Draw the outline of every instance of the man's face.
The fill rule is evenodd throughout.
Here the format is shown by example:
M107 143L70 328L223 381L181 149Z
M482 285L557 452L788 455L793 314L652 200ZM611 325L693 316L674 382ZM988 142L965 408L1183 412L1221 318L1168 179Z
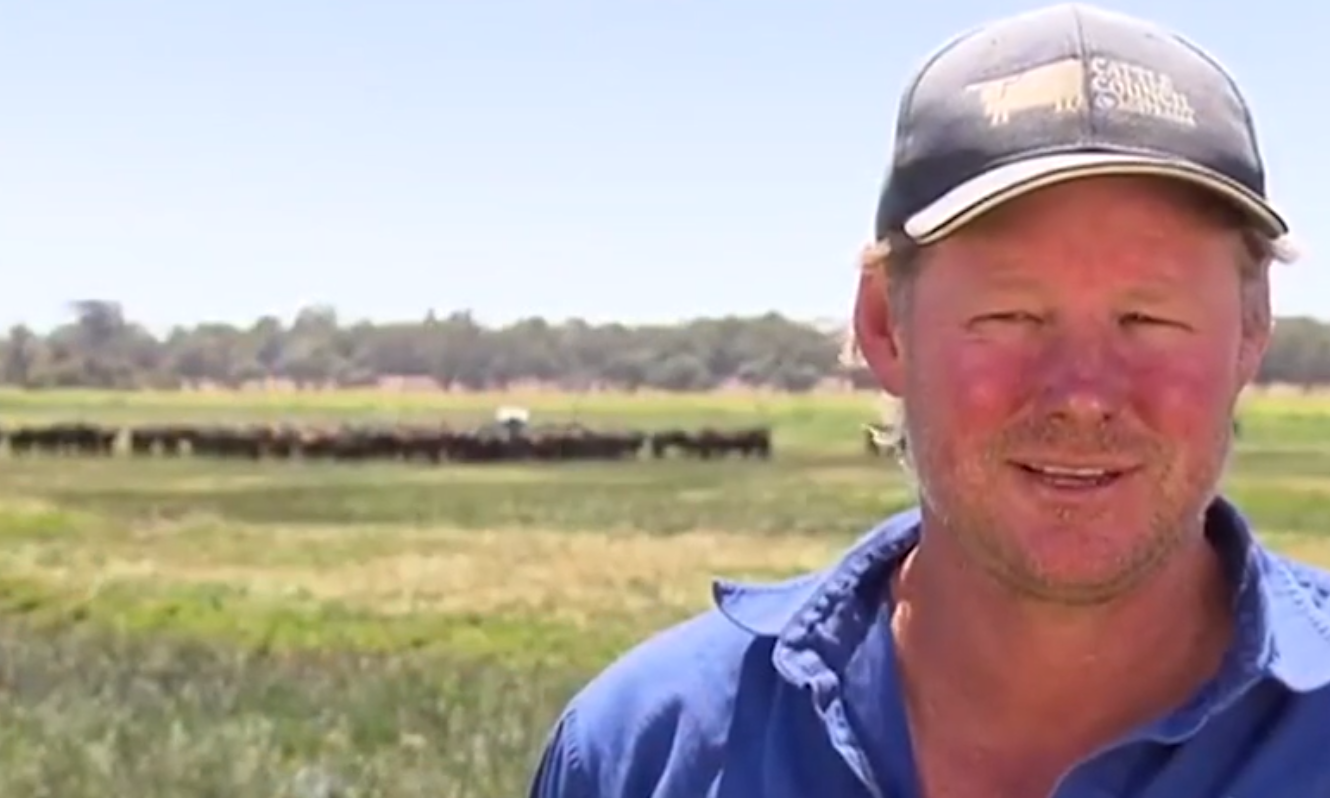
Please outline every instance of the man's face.
M902 396L908 411L910 440L929 522L1006 585L1045 600L1072 603L1102 602L1140 582L1189 536L1199 534L1199 520L1216 487L1228 452L1235 398L1256 367L1267 340L1269 328L1244 323L1238 236L1201 211L1188 194L1150 179L1094 178L1053 186L1016 201L928 250L903 316L891 320L897 339L896 363L878 371L888 389Z

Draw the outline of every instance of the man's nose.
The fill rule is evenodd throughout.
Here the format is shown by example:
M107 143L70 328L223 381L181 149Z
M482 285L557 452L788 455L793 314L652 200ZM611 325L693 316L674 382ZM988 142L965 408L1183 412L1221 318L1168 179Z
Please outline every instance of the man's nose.
M1127 399L1127 377L1120 358L1110 337L1099 334L1063 335L1050 344L1035 375L1040 408L1044 415L1060 417L1076 423L1100 424L1118 415Z

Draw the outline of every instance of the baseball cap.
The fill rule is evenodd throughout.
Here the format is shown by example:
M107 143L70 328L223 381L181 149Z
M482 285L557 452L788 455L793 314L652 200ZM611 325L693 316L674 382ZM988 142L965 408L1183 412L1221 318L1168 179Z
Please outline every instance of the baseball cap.
M1071 179L1103 175L1150 175L1186 181L1232 204L1273 240L1285 237L1289 227L1266 197L1266 176L1249 107L1231 75L1212 57L1179 36L1152 23L1083 4L1061 4L991 22L955 38L932 56L911 80L899 105L894 156L876 213L877 240L900 234L920 245L942 239L985 212L1033 190Z

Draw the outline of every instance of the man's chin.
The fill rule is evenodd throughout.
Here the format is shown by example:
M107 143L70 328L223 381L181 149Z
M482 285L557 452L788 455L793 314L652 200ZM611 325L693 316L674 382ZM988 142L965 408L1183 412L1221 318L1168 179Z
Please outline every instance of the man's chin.
M1028 519L1011 538L998 546L987 569L1008 588L1028 598L1053 603L1082 606L1106 603L1133 590L1145 582L1161 567L1175 547L1171 541L1163 540L1143 520L1125 519L1115 523L1111 519L1101 518L1082 524L1066 525L1063 519Z

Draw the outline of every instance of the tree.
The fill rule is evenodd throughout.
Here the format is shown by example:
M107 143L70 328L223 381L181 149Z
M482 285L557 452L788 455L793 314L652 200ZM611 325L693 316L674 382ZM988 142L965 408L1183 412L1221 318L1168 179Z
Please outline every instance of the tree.
M285 379L302 386L367 385L388 377L432 380L440 386L468 389L495 388L522 382L537 382L570 390L604 388L683 391L706 390L733 383L795 392L808 390L837 377L861 388L872 388L872 378L862 370L848 371L839 365L839 332L796 322L773 312L756 317L701 319L675 325L594 324L578 319L557 323L534 316L500 328L487 328L465 310L388 323L344 322L331 306L314 306L301 310L289 324L271 316L244 325L210 322L177 328L159 339L128 317L117 302L89 298L72 303L73 320L43 334L17 324L0 341L0 383L34 388L63 387L133 388L148 385L165 388L201 383L232 386L267 378ZM1330 382L1330 325L1308 317L1279 320L1259 380L1316 387Z

